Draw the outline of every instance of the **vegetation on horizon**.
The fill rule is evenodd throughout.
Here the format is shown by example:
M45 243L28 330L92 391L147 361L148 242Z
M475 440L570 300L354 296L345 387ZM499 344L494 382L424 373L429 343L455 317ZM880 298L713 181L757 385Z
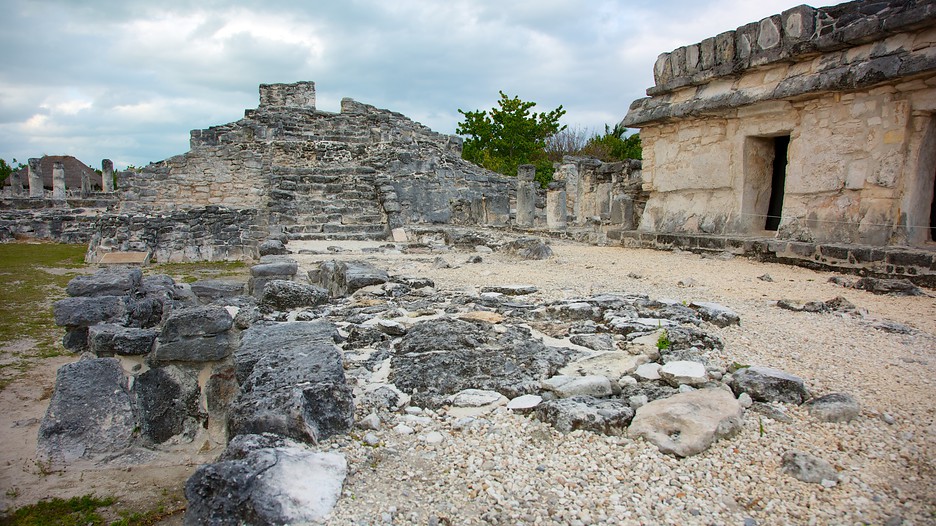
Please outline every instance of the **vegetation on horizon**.
M639 134L625 135L627 129L619 125L612 127L605 125L604 134L592 133L580 128L570 128L557 122L566 112L561 105L552 111L540 113L531 112L537 103L524 101L515 96L510 98L501 90L498 106L488 111L483 110L469 111L457 110L466 118L457 125L456 133L465 137L462 157L487 169L506 175L515 176L520 165L531 164L536 167L536 179L543 187L553 179L554 163L561 162L564 156L569 155L594 157L606 162L642 158Z

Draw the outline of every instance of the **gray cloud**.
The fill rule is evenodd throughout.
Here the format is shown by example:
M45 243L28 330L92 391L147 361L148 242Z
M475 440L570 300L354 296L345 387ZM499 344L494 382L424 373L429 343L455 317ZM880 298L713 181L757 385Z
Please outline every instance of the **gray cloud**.
M461 110L487 109L496 103L498 90L537 102L541 112L563 104L566 124L593 129L620 121L630 103L652 83L651 66L658 54L797 5L791 0L661 0L655 1L597 0L586 3L569 0L451 0L446 2L357 0L337 2L166 0L157 3L137 0L8 0L0 5L0 16L13 31L0 32L0 157L20 159L46 154L71 154L95 166L106 156L120 167L158 160L187 151L189 130L237 120L246 108L256 107L258 83L316 80L319 108L337 112L339 99L346 96L405 114L441 132L453 133Z

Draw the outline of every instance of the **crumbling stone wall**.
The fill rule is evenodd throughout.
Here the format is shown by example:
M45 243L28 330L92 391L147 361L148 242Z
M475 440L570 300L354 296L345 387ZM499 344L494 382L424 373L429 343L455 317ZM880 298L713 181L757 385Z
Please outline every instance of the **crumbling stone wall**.
M647 196L642 187L642 163L638 160L630 160L615 162L602 162L594 158L566 156L554 174L554 178L566 195L566 212L569 224L576 226L582 226L587 224L612 225L617 228L630 229L637 228Z
M122 213L102 215L95 220L92 228L86 229L90 236L88 260L97 262L104 253L120 251L149 251L155 260L161 262L232 260L258 259L257 246L269 233L257 216L261 213L255 209L234 209L211 206L154 214L132 214Z
M927 242L930 238L930 205L934 196L936 130L932 116L936 109L936 8L933 2L859 1L818 9L802 6L660 56L654 68L655 86L647 90L650 97L635 101L622 124L640 128L644 155L644 187L650 194L640 227L643 231L766 234L770 195L777 187L772 180L778 137L789 137L782 189L779 236L802 241L859 243L877 245Z

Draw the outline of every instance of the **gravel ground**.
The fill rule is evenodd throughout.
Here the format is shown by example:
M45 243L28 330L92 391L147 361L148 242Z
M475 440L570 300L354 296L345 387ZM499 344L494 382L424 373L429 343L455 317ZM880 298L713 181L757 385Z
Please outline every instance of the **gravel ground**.
M862 402L861 418L846 424L820 423L810 418L803 407L780 406L790 420L783 422L749 411L742 432L699 455L681 460L662 454L644 441L577 431L564 435L529 417L499 409L466 425L443 410L415 415L383 413L378 446L364 445L364 429L322 445L345 452L351 469L343 494L328 524L796 524L936 524L936 406L931 399L936 368L936 300L932 297L888 297L840 287L826 281L834 274L734 258L583 245L553 241L554 257L543 261L523 261L500 253L482 254L483 263L465 264L472 252L457 251L415 255L362 254L358 251L324 255L299 255L300 267L308 270L324 259L365 259L396 274L431 277L439 291L477 290L486 285L533 284L540 288L530 301L570 298L608 292L641 293L651 297L721 302L741 315L741 326L705 327L726 341L723 360L774 367L801 376L815 395L846 391ZM840 482L833 488L798 481L780 470L781 455L794 448L830 461L840 473ZM859 309L859 316L786 311L775 306L776 300L823 301L842 295ZM912 326L912 334L895 334L873 327L881 319ZM292 242L291 250L323 249L323 244ZM400 422L416 430L402 435L392 429ZM459 268L435 268L438 256ZM768 273L773 282L757 279Z

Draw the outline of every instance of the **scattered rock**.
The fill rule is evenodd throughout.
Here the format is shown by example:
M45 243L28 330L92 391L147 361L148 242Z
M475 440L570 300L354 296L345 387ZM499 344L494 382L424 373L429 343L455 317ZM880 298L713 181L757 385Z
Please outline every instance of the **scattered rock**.
M634 374L638 379L648 381L660 380L661 378L660 371L661 365L657 363L647 363L637 367Z
M832 465L823 459L814 456L808 453L794 450L791 450L784 453L782 457L781 464L783 472L803 482L819 484L826 480L834 482L838 480L838 473Z
M186 483L184 492L189 503L183 520L186 525L238 526L247 523L258 526L291 524L317 522L325 519L337 502L347 473L347 464L343 454L332 452L320 452L290 440L270 435L242 435L233 439L217 462L199 467Z
M334 343L337 332L333 324L325 321L256 324L244 331L239 348L234 354L234 362L241 391L228 413L228 428L231 435L271 432L298 440L314 443L329 436L349 430L353 424L353 404L351 390L345 379L340 351Z
M642 437L657 446L661 452L682 457L694 455L706 450L716 440L732 436L740 430L742 423L743 409L735 398L728 391L717 388L709 388L674 395L670 397L653 401L639 408L629 428L629 435Z
M258 244L258 251L260 256L275 255L285 255L289 254L289 251L281 240L277 239L268 239Z
M699 312L703 320L710 322L719 327L726 327L732 325L736 325L740 324L740 316L732 310L717 303L709 302L696 302L690 303L690 307Z
M566 398L575 396L606 397L612 395L612 387L608 377L600 375L578 376L558 375L560 376L554 376L542 382L542 388L554 393L561 398Z
M765 273L765 274L758 276L757 279L758 279L765 282L774 282L774 280L770 275Z
M420 322L412 326L401 340L398 350L391 359L391 381L402 390L416 393L413 400L428 407L438 407L444 402L445 397L470 388L496 391L508 397L538 392L540 381L551 376L569 360L568 354L559 349L547 347L540 341L533 338L529 330L515 326L501 327L497 325L473 323L451 318L440 318Z
M100 323L115 323L122 324L126 321L127 311L127 298L120 296L97 296L93 297L70 297L55 302L53 306L55 325L70 327L88 327Z
M321 263L319 275L319 284L327 290L332 297L344 297L364 287L386 283L390 280L388 273L384 270L375 267L368 263L360 261L340 261L332 260Z
M623 434L634 415L634 410L625 403L619 400L599 399L588 396L577 396L569 398L547 401L538 405L535 410L536 418L548 423L561 432L570 432L580 429L608 435L619 435Z
M847 422L852 420L860 415L860 404L850 395L843 393L831 393L818 398L811 399L805 404L808 409L811 416L821 421L828 422Z
M508 400L502 395L496 391L473 389L466 389L455 394L451 399L451 405L454 407L480 407L498 403L504 403Z
M276 311L286 311L297 308L319 306L328 300L328 292L322 288L292 281L280 280L272 280L266 283L261 296L260 308Z
M553 255L552 249L543 240L535 238L520 238L507 243L503 248L509 253L515 255L523 259L532 260L542 260L547 259Z
M888 279L869 277L863 277L853 284L853 288L868 291L874 294L887 294L899 296L920 296L925 294L922 290L907 279Z
M492 292L510 296L527 295L537 292L538 288L533 285L503 285L501 286L485 286L481 288L481 293L488 293Z
M190 284L191 291L195 294L202 303L211 303L218 300L239 296L244 294L245 290L245 283L227 280L210 279L212 280L202 280L196 281Z
M88 328L88 343L90 350L100 357L106 357L116 355L147 355L152 349L159 331L151 329L132 328L114 324L98 324Z
M775 369L764 367L752 366L737 370L732 375L730 385L736 394L747 392L753 400L760 402L777 402L801 404L810 398L809 394L802 379L794 375Z
M601 333L597 334L577 334L570 337L570 342L573 344L582 346L597 351L610 351L614 350L614 342L612 336L606 333Z
M381 421L379 417L376 413L370 413L365 417L360 420L357 424L358 427L362 429L375 430L379 430L380 428Z
M128 296L137 292L142 284L142 271L137 268L104 268L91 275L78 275L67 284L66 292L69 296L76 297L121 296Z
M523 395L514 398L509 401L506 406L508 409L521 412L533 409L539 405L544 399L538 395Z
M135 431L139 424L135 412L126 374L116 358L90 358L67 364L58 369L54 391L47 410L40 426L37 445L37 453L40 460L60 464L66 464L78 459L89 458L96 454L121 452L131 446Z
M184 434L188 440L193 439L205 416L200 414L199 405L200 392L197 375L171 365L164 367L152 368L136 377L133 388L141 409L142 427L143 435L154 443L162 443L177 435Z
M505 320L504 316L498 313L489 311L472 311L458 314L458 319L471 322L483 322L493 324L501 323Z
M233 325L233 319L227 309L218 305L207 305L174 311L167 319L157 340L157 345L153 355L154 362L185 361L199 362L220 360L231 353L234 339L229 332Z
M641 365L648 363L650 359L644 355L633 355L619 351L611 351L569 363L558 372L563 375L578 375L584 378L595 376L600 376L612 381L616 381L625 375L632 373ZM589 394L593 396L607 396L602 394L588 393L576 393L580 394Z
M698 362L677 360L668 362L659 369L659 376L670 385L677 387L681 385L698 386L703 384L708 380L706 370L704 365Z

